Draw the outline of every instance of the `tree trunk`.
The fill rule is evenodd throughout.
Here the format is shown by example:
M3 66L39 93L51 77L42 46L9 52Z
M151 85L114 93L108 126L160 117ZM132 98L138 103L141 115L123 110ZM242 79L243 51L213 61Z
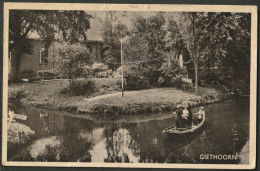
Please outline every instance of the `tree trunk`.
M207 61L208 69L208 74L210 71L210 56L209 56Z
M195 93L197 96L198 92L198 61L197 57L199 57L196 52L197 52L198 48L195 40L196 31L195 33L195 13L192 13L192 36L193 40L192 38L193 47L192 49L194 62L195 76Z
M10 60L11 66L10 74L9 77L9 81L14 82L19 82L21 79L20 64L21 66L21 58L20 53L17 53L14 49L11 54Z
M194 62L195 72L195 93L197 96L198 92L198 62L196 61Z

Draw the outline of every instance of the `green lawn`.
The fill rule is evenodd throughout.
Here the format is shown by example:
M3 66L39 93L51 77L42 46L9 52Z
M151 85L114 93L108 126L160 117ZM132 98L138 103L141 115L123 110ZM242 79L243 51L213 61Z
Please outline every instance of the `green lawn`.
M88 98L84 98L83 96L72 96L61 94L59 94L60 90L68 85L68 80L59 80L57 81L52 81L44 82L43 86L38 83L31 83L15 84L9 85L9 92L20 90L25 90L27 97L22 102L27 103L33 105L42 107L47 106L66 110L71 108L88 113L92 113L90 112L99 106L110 108L112 106L119 108L126 108L123 110L127 110L132 107L137 107L142 108L143 104L151 107L151 108L157 105L165 105L171 107L179 103L186 101L197 103L206 97L210 96L216 99L220 94L218 90L211 88L199 87L199 95L195 95L193 92L189 92L180 90L173 88L160 88L150 89L135 91L125 91L123 98L120 91L110 92L106 94L100 96ZM112 80L112 78L99 78L95 80L97 87L101 87L105 84L110 85L116 84L119 79Z

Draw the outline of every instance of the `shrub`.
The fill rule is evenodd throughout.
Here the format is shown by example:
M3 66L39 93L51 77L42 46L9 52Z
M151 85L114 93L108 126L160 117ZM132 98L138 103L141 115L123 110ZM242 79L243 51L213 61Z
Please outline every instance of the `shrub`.
M209 73L205 76L204 80L205 78L206 83L211 83L213 81L218 81L218 76L212 72L213 73Z
M120 79L119 78L116 82L116 86L120 88L121 90L122 86L122 80ZM129 88L127 87L127 83L126 79L124 79L123 84L124 88Z
M69 94L73 96L84 96L88 97L92 95L95 91L96 89L95 82L92 80L88 80L82 81L84 80L71 79L67 88L61 90L60 93L63 94Z
M89 72L91 72L89 68L82 68L82 70L81 77L86 78L87 78L91 77L91 73Z
M171 82L172 78L175 78L177 74L178 69L179 69L178 65L177 65L174 63L172 63L170 67L168 64L169 63L164 63L159 70L160 74L160 75L157 81L157 85L161 86L162 87L171 86Z
M94 72L98 72L108 70L108 65L106 65L103 63L95 63L92 65L92 69Z
M182 87L184 83L181 78L177 77L179 78L172 78L170 82L170 85L173 87L178 88L182 88Z
M124 72L124 74L127 84L127 89L130 90L136 90L145 89L149 87L149 81L147 75L146 76L147 71L143 67L139 66L131 66L133 67L126 68Z
M74 67L76 68L71 68L71 70L69 70L73 73L73 77L76 78L87 78L91 77L91 69L87 67Z
M113 72L112 77L115 78L121 78L122 76L122 68L120 67L115 71Z
M171 61L171 63L170 67L168 63L164 63L160 69L159 68L160 74L160 76L157 81L157 85L163 87L168 87L183 88L184 85L187 85L187 83L183 82L181 77L183 77L187 75L188 73L186 68L180 68L177 62L175 61Z
M97 78L108 78L108 72L104 71L100 72L97 72L96 75Z
M237 95L246 94L250 94L250 87L244 80L238 79L240 80L235 80L231 82L231 84L227 87L231 90L230 91Z
M70 78L74 78L81 77L84 69L85 68L89 65L92 64L91 57L92 59L90 52L89 54L89 50L80 44L79 43L75 44L64 43L56 45L59 51L59 57L56 58L57 62L61 63L60 64L58 68L62 74Z
M37 72L37 76L42 77L44 73L44 77L52 77L52 78L57 76L59 73L57 70L52 70L54 69L50 70L38 70Z
M8 102L13 103L11 102L15 103L19 103L21 99L26 97L27 96L24 90L14 89L16 90L9 90L8 93Z

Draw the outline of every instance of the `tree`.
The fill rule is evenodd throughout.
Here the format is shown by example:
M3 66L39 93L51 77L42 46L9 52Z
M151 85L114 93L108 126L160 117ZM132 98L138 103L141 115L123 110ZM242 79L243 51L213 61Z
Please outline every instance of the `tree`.
M92 64L91 57L91 56L89 52L85 47L78 43L74 44L66 43L59 43L55 45L59 51L59 55L56 59L60 64L59 63L58 69L66 76L70 78L75 78L84 76L82 75L87 72L85 66Z
M211 41L210 45L211 51L215 52L215 61L221 72L232 77L228 82L224 83L232 91L244 91L241 93L249 93L250 71L250 41L251 36L250 32L251 26L251 17L249 13L209 13L208 15L213 23L209 30L209 37Z
M167 32L164 38L166 43L166 50L171 54L173 58L178 58L180 53L181 53L182 49L185 47L183 41L182 36L181 36L179 28L176 21L170 18L167 23L167 24L166 28Z
M171 68L170 64L178 62L175 68L180 66L178 63L180 62L176 61L180 58L180 54L182 55L183 59L183 61L189 73L191 74L193 72L191 71L193 68L193 64L190 58L190 55L185 45L185 43L181 34L180 29L177 23L176 19L172 19L171 17L167 20L166 29L167 32L164 38L164 40L166 44L166 55L168 58L168 67Z
M209 57L213 57L216 62L219 66L231 66L234 61L238 60L235 65L242 64L244 60L248 61L250 58L250 49L249 51L250 43L250 23L249 25L250 18L247 14L231 13L205 13L193 12L191 13L182 13L182 20L180 22L182 36L184 37L185 43L193 61L195 70L195 89L197 94L198 82L198 66L203 65L203 61L208 61ZM237 57L241 56L237 54L239 48L242 48L243 53L246 57L242 60ZM235 59L236 60L232 60L232 55ZM234 50L238 50L235 53ZM248 62L244 62L248 65Z
M73 43L77 42L79 38L86 39L85 31L90 27L89 19L92 17L83 11L62 11L40 10L10 10L9 15L9 51L12 52L11 65L11 74L9 80L14 81L20 81L20 70L21 58L22 54L26 53L30 53L31 47L28 37L28 33L37 33L46 44L50 45L57 37L66 41Z
M218 65L226 67L226 72L231 66L233 70L234 68L234 73L236 73L235 77L240 75L239 73L245 70L241 69L245 67L242 66L248 67L250 60L250 14L234 13L209 13L210 20L215 24L210 26L209 27L209 33L210 47L212 52L213 50L216 54L215 56L218 58L217 63ZM216 28L217 25L217 30Z
M121 60L121 52L120 38L121 38L125 37L128 33L128 30L126 26L120 22L119 22L115 12L111 11L108 11L106 17L104 21L102 21L103 26L102 29L102 37L104 41L104 42L103 46L105 50L104 53L104 58L105 62L119 63Z
M189 52L194 65L195 75L195 92L197 95L198 91L198 66L200 62L200 60L201 54L205 47L207 42L204 41L207 34L207 30L205 30L205 26L203 22L204 22L205 13L193 12L189 13L182 13L182 19L180 22L181 29L181 33L185 42L187 49Z
M128 40L124 46L123 47L123 54L125 63L130 64L136 64L143 63L147 62L149 54L148 53L148 42L143 38L145 37L140 37L139 34L135 34L135 33L131 35L130 35Z
M138 37L147 43L148 50L147 51L147 56L142 58L147 60L146 64L145 62L143 66L144 67L146 67L149 71L149 82L152 84L156 84L159 77L160 77L160 73L159 69L160 69L165 60L165 44L164 37L166 33L165 29L163 28L165 24L166 21L164 17L164 13L160 12L157 13L147 18L145 18L141 16L137 16L133 21L133 29L132 31L135 36Z

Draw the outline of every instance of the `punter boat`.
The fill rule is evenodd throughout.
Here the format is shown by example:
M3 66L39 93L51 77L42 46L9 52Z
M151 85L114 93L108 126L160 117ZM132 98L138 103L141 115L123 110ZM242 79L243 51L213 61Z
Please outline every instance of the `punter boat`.
M177 135L181 135L190 134L195 132L201 128L205 123L205 113L201 116L203 117L201 122L200 123L195 125L194 123L193 123L191 128L178 128L174 125L165 129L164 131L163 129L163 133Z
M25 115L18 114L14 114L14 119L21 120L27 120L27 116Z
M9 110L8 115L11 120L15 119L20 120L27 120L27 116L26 115L16 114L15 115L14 111Z

